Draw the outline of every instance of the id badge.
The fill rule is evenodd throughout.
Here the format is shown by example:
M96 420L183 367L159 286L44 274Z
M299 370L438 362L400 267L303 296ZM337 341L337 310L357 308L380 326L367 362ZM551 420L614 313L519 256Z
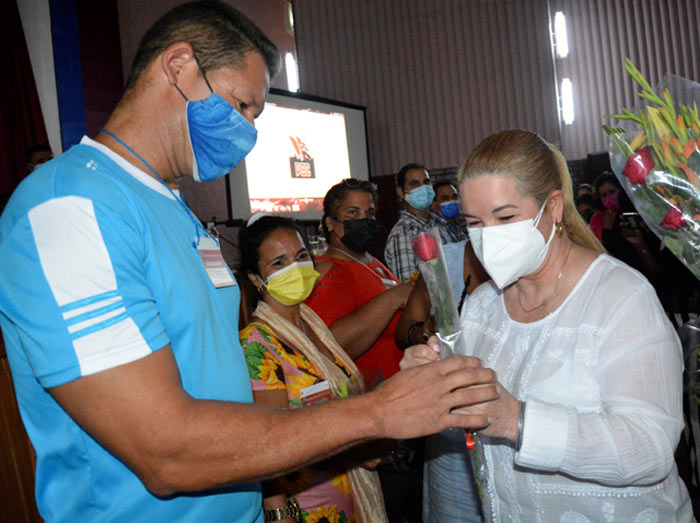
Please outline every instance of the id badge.
M227 265L223 257L219 246L214 239L208 236L202 237L200 235L197 250L205 270L213 285L217 288L235 286L236 282L229 270Z
M332 394L327 380L323 381L301 389L300 394L300 398L304 407L314 404L322 403L332 399Z

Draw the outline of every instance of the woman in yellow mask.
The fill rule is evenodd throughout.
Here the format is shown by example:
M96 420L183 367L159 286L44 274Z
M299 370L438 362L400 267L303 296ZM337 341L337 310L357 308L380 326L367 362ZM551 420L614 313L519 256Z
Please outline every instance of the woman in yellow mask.
M241 270L256 289L259 299L251 321L240 333L241 344L244 350L256 402L279 408L296 409L362 392L364 387L361 375L352 360L339 345L322 320L303 302L311 292L318 277L310 253L292 220L280 217L254 215L240 232ZM263 484L265 521L335 521L386 522L380 485L376 473L361 467L359 455L336 457Z

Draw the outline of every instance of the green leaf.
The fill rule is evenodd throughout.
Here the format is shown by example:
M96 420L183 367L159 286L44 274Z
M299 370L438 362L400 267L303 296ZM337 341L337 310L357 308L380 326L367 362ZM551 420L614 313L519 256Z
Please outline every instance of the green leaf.
M249 373L252 379L260 379L260 373L259 368L267 353L265 346L258 342L253 341L248 343L242 343L244 348L245 358L248 368Z
M637 201L636 205L641 208L641 212L649 219L652 224L660 224L662 221L666 213L666 205L660 205L662 202L662 197L657 191L657 190L650 187L640 187L634 190L634 195Z
M695 173L700 175L700 154L696 147L696 149L687 160L687 166L695 172Z
M669 92L667 88L663 92L663 93L665 104L664 104L668 110L669 116L673 118L675 121L676 113L675 108Z
M654 94L653 90L642 74L634 65L632 61L628 58L626 58L626 62L625 69L628 73L643 89L649 93Z
M653 103L660 105L663 105L663 100L660 98L654 93L653 92L649 93L645 91L639 93L639 96L644 99L648 100Z
M604 131L607 134L611 136L618 134L624 134L626 130L619 128L611 128L607 125L603 125L602 127Z
M613 141L620 152L625 158L629 158L633 153L633 152L626 140L620 138L620 137L613 135Z
M681 255L683 251L683 244L678 238L674 237L672 233L667 232L664 238L664 242L667 247L677 256Z

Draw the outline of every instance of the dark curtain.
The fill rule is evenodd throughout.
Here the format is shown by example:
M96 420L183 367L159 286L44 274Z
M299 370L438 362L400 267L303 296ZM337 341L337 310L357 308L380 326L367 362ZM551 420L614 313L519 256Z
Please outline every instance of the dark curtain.
M5 73L0 85L0 198L12 192L17 185L27 174L26 157L28 149L35 145L48 143L47 135L19 12L15 0L0 1L0 18L2 22L0 33L0 46L5 52L0 53L0 69Z

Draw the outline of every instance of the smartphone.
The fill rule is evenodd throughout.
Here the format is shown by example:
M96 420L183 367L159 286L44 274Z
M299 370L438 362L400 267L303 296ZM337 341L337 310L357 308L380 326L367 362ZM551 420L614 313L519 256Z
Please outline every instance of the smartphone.
M631 229L639 229L641 221L640 215L636 212L626 212L621 214L621 218L624 224L625 224Z

